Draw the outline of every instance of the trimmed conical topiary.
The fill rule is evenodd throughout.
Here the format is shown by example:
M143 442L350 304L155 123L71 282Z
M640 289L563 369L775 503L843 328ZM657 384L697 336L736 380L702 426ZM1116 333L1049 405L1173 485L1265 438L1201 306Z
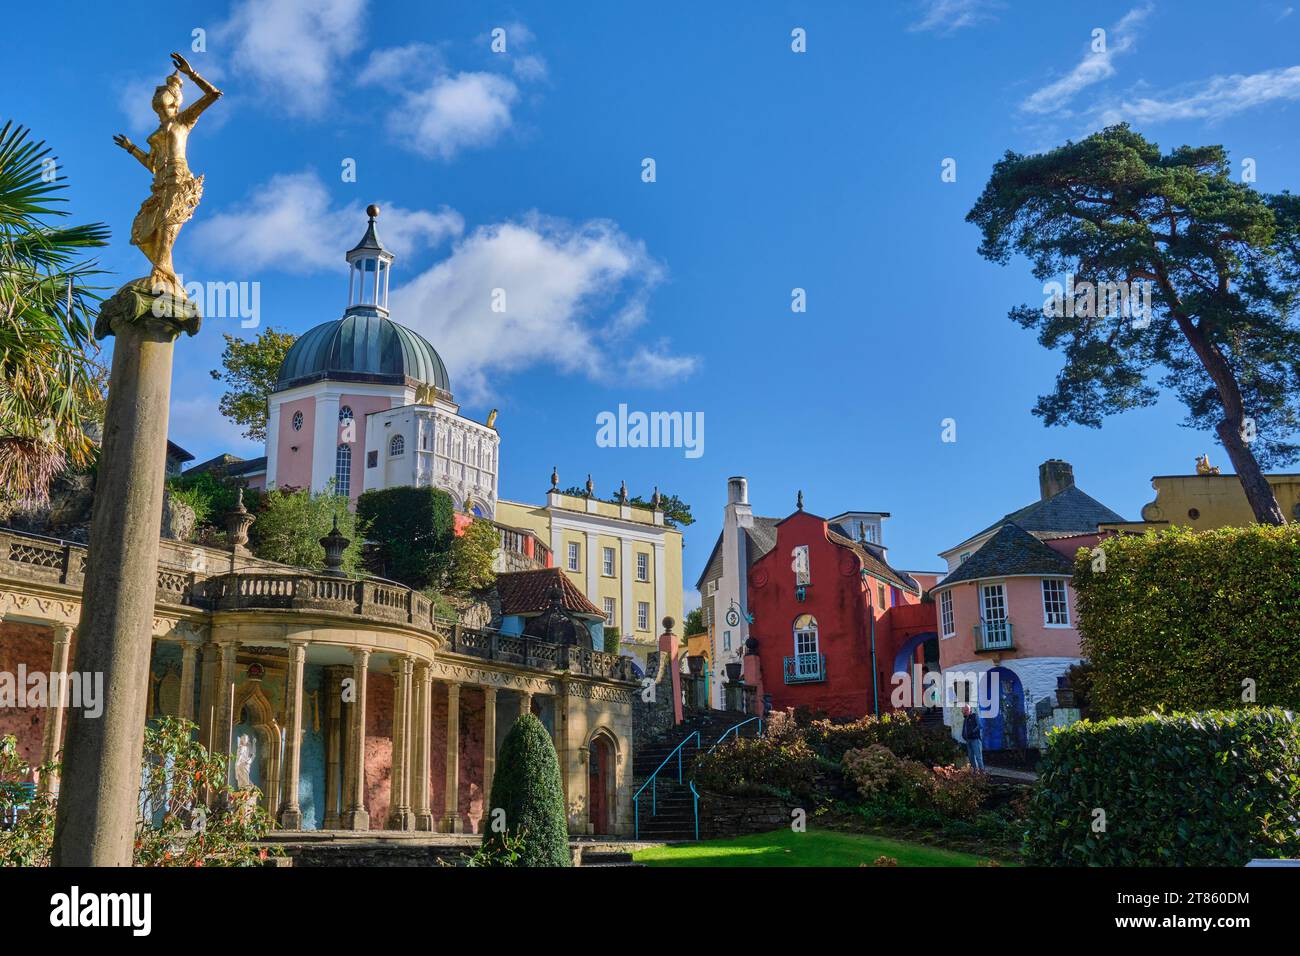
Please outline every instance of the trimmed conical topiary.
M484 828L483 849L491 855L518 855L515 865L536 867L572 865L563 793L557 756L549 734L541 722L531 714L524 714L515 721L500 750Z

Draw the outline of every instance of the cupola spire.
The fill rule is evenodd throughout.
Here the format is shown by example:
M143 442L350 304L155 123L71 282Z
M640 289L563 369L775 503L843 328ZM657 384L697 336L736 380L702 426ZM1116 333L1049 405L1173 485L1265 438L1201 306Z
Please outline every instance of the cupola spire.
M389 276L394 257L381 243L376 232L376 221L380 213L379 206L372 204L367 207L368 226L361 240L345 257L349 267L349 284L347 313L377 314L386 317L388 313Z

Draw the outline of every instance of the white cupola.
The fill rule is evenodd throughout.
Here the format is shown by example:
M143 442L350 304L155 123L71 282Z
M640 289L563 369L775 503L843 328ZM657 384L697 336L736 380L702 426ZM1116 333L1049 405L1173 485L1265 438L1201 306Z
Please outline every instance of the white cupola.
M359 243L345 255L349 266L349 284L347 313L377 314L387 317L388 311L389 275L394 256L383 247L376 234L375 224L380 211L378 205L370 204L366 211L369 218L366 232Z

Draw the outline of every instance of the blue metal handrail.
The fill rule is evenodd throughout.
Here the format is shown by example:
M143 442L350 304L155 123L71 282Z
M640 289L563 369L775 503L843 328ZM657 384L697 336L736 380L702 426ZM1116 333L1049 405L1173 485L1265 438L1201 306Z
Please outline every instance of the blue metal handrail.
M682 783L682 749L693 737L696 741L697 751L701 744L700 732L696 729L688 735L666 756L664 760L633 795L634 811L635 839L639 839L639 797L647 786L651 786L652 792L652 816L657 815L657 775L667 765L674 755L678 757L678 783Z
M737 738L739 738L739 729L751 722L758 721L758 726L759 736L762 735L762 716L755 716L740 722L727 729L709 749L706 753L710 753L720 744L725 741L728 735L734 733Z

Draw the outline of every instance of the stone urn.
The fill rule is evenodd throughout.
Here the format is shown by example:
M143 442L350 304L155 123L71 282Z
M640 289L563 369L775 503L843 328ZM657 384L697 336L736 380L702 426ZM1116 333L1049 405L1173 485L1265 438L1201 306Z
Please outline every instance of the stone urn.
M725 664L725 669L728 681L735 683L741 680L743 668L741 662L729 662Z

